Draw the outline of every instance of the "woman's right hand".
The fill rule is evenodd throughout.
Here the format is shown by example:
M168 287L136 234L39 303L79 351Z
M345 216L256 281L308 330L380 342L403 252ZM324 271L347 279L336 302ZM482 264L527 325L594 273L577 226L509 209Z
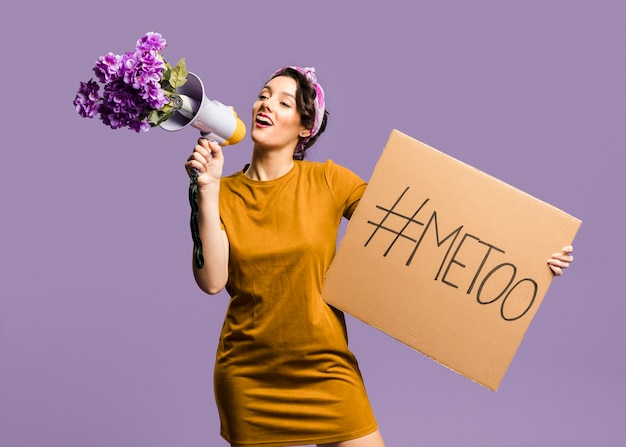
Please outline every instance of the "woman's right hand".
M224 161L222 149L216 142L203 138L199 138L197 143L194 147L193 152L185 164L185 169L191 178L194 174L194 169L198 175L197 183L199 187L206 186L213 184L219 184L220 180L222 176Z

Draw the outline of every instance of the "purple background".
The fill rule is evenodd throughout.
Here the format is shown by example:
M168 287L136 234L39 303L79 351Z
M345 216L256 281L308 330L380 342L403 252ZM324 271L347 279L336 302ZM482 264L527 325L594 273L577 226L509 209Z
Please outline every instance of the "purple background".
M70 105L80 81L90 79L93 62L103 53L128 51L145 31L160 31L170 43L163 56L172 63L185 56L189 68L203 78L209 97L234 106L248 126L252 101L269 73L285 64L314 65L326 91L331 117L329 128L312 153L312 160L332 158L368 179L392 128L402 131L570 213L584 222L575 242L577 260L571 269L553 284L497 393L491 392L354 319L348 318L351 345L358 357L381 429L389 447L433 446L624 445L626 387L623 211L626 83L624 7L621 1L352 1L186 2L63 2L63 9L42 0L3 12L2 123L0 273L0 445L10 447L118 447L223 446L212 391L213 358L228 296L205 296L192 279L186 177L182 166L198 136L192 129L171 133L156 128L142 135L127 130L111 131L98 121L81 119ZM250 157L251 142L247 140L226 150L228 173L238 170Z

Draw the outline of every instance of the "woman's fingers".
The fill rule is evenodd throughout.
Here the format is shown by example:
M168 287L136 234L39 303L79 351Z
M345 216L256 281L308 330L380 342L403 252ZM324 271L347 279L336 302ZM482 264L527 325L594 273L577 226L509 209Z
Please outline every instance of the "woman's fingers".
M188 158L185 164L185 169L190 178L197 177L200 183L204 184L213 183L221 178L223 165L223 156L221 146L213 141L208 140L204 138L200 138L194 148L192 153ZM208 176L202 175L207 173Z
M206 171L208 165L213 157L212 154L214 150L210 145L209 141L205 139L199 139L197 144L195 145L192 153L187 160L186 166L192 167L201 170L202 172Z
M573 248L570 244L562 249L562 251L557 253L553 253L548 261L549 266L556 276L560 276L563 274L563 270L569 267L574 258L572 254Z
M220 159L222 155L222 150L221 146L217 143L213 141L205 139L206 138L201 138L199 141L200 144L206 151L207 160Z
M552 265L550 265L550 268L553 272L555 276L560 276L563 274L563 270L559 267Z
M208 161L206 156L202 155L201 152L194 149L194 152L190 155L185 164L185 168L190 177L194 174L194 170L202 173L206 172L207 168Z

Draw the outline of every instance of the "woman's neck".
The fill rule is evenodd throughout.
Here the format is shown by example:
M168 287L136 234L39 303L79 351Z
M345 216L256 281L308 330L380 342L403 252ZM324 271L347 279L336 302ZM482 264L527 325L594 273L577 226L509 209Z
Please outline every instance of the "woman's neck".
M266 181L278 178L290 171L294 164L293 156L291 152L279 151L273 152L260 151L255 148L252 155L252 159L248 168L244 173L248 178L259 181Z

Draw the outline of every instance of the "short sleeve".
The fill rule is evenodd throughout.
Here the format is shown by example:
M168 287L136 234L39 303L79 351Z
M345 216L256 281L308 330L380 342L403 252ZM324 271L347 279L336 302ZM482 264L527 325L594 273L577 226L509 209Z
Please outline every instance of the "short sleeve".
M358 204L368 184L356 174L350 170L333 162L332 160L325 161L325 167L324 171L327 184L338 207L341 209L343 216L349 219L352 215Z

